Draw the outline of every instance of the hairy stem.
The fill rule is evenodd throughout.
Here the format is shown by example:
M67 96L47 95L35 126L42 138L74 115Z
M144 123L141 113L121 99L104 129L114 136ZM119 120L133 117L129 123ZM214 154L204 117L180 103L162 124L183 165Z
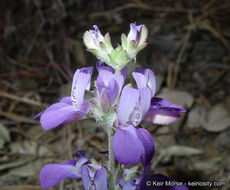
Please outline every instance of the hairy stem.
M112 147L113 133L113 129L110 127L108 127L108 152L109 156L108 165L108 169L110 173L113 173L115 169L115 158L113 154Z

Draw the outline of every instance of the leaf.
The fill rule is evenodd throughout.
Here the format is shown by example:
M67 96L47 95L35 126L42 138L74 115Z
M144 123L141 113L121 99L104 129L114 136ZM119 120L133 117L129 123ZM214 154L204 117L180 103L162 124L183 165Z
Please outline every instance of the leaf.
M215 106L208 112L207 119L203 126L204 128L205 129L210 132L219 132L225 130L229 127L230 127L230 115L226 108L224 104L218 104Z

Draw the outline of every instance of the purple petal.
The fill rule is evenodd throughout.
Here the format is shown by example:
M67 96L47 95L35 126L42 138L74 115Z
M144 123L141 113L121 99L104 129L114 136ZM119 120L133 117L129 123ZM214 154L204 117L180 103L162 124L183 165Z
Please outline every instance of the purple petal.
M170 103L168 100L160 98L155 98L154 96L151 101L151 105L149 110L144 119L145 121L150 122L157 124L167 125L168 124L175 122L180 116L180 112L185 112L186 110Z
M48 111L61 108L68 105L64 105L67 104L72 105L72 102L70 97L64 97L58 102L60 103L56 103L47 108L46 110L41 112L32 118L33 119L35 119L39 117L46 111ZM59 104L61 103L66 103L64 104Z
M90 160L86 158L87 157L81 156L81 157L80 156L78 160L75 165L75 166L78 171L80 171L82 166Z
M142 74L137 72L133 72L132 74L136 82L137 86L139 89L143 88L147 86L147 81L146 77Z
M129 126L125 127L121 128L123 129L118 128L113 138L113 152L116 159L122 164L137 164L141 157L143 149L141 141L138 138L136 133L136 129L132 126Z
M106 86L105 85L103 81L103 78L99 75L97 78L96 85L97 83L97 88L100 95L102 89Z
M103 88L100 94L100 102L101 110L102 108L103 112L107 112L110 106L111 106L109 98L107 92L106 88Z
M41 116L44 112L43 110L42 112L41 112L32 118L33 119L35 119Z
M90 190L91 186L92 186L96 187L95 186L93 183L92 179L90 177L89 173L89 169L87 165L84 165L82 168L82 175L81 173L82 177L82 182L85 190Z
M118 98L120 89L119 90L119 86L115 79L112 79L111 81L110 79L107 90L107 95L109 99L110 103L110 105L113 105L115 103Z
M96 186L96 189L99 190L107 190L108 188L107 176L105 168L100 168L102 169L98 169L96 172L94 176L94 182Z
M101 70L99 73L99 75L97 79L97 87L100 95L101 91L101 89L104 87L108 88L109 86L109 84L111 80L115 80L118 85L119 89L118 93L119 95L122 88L124 81L124 77L121 75L117 74L113 74L112 72L105 70Z
M105 86L107 87L109 82L111 79L115 79L119 85L120 86L122 86L124 82L124 79L122 75L114 74L109 71L103 70L101 72L100 70L99 76L101 76Z
M166 107L173 112L186 112L186 110L185 109L173 104L169 101L165 99L161 98L160 98L155 97L151 99L151 106L154 110L154 108L162 107Z
M135 23L131 23L130 26L130 31L127 38L130 40L128 41L135 40L137 43L139 40L140 34L142 26L143 25L136 25Z
M151 96L151 92L149 88L141 88L143 89L139 89L140 98L140 102L139 105L141 109L143 117L146 113L147 113L150 107Z
M81 176L79 172L79 171L76 170L75 166L76 162L74 160L70 160L62 164L48 164L43 167L40 172L40 176L41 186L46 189L50 188L57 184L61 181L66 178L80 178Z
M75 155L77 158L84 157L85 157L86 153L86 151L84 150L80 150L76 152Z
M125 86L121 94L120 101L118 109L118 118L119 124L124 124L129 121L130 114L133 112L134 108L136 105L139 99L139 95L138 90Z
M83 106L84 100L84 96L85 90L89 90L90 86L90 81L93 70L93 67L84 67L86 68L79 69L75 72L72 85L71 99L73 104L77 106L79 109Z
M63 103L58 103L50 106L41 116L40 122L42 126L45 130L48 130L62 124L72 123L72 122L83 119L85 116L82 112L78 111L74 106Z
M137 68L134 70L137 71L133 73L133 76L137 84L138 88L149 87L151 91L151 97L153 97L155 93L156 89L156 81L154 73L149 69Z
M137 128L137 135L140 141L142 142L143 146L144 149L142 154L141 161L144 167L147 167L150 163L152 159L155 152L154 142L152 137L151 135L146 129L142 128Z
M98 72L102 71L100 70L105 70L111 72L112 73L116 72L115 71L112 67L105 64L98 60L96 63L96 67Z
M65 103L71 105L72 105L71 97L64 97L58 102L61 103Z
M151 95L150 89L146 87L138 90L139 94L139 101L134 108L131 114L130 115L129 120L134 126L138 126L141 122L143 118L149 109L150 105Z
M93 38L95 44L98 46L101 41L103 41L104 38L100 32L99 27L98 29L97 25L93 25L94 29L95 30L89 30L89 31Z
M136 186L134 180L131 178L129 183L128 183L123 186L122 190L136 190Z
M126 65L121 71L121 73L125 81L127 75L128 69L128 67Z

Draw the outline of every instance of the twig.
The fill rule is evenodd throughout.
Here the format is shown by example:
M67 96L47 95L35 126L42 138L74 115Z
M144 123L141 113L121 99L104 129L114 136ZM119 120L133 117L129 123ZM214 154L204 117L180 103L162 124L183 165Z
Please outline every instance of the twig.
M176 83L177 81L179 68L181 61L182 58L188 43L191 33L191 29L189 29L185 37L184 38L182 47L179 53L178 57L176 61L175 68L175 72L172 80L172 84L170 86L171 88L175 88Z
M25 103L31 105L41 107L47 107L47 105L43 103L38 102L30 99L26 97L21 97L14 95L8 93L3 91L0 91L0 97L8 98L14 100Z
M67 76L69 75L66 75L60 67L54 60L53 56L47 47L45 47L45 52L46 50L47 55L52 66L60 72L65 79L69 82L71 82L71 79Z

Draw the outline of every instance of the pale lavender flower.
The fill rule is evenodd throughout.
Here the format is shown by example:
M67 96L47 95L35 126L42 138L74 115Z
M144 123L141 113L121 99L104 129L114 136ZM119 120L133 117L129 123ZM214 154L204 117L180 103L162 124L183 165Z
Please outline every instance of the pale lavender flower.
M89 100L88 100L84 98L85 92L85 90L89 90L90 86L90 81L93 70L93 67L87 67L85 68L79 69L75 72L72 85L71 97L66 97L62 98L59 102L52 105L43 112L44 113L38 114L42 116L41 117L40 121L42 126L45 130L49 130L50 129L59 126L57 125L72 123L72 122L84 119L90 109L90 105Z

